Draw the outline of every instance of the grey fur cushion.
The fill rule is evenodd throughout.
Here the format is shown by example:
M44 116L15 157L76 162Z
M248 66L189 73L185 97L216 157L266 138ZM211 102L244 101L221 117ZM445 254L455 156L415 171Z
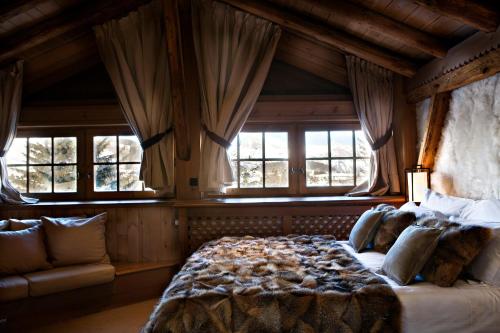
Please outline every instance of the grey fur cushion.
M391 211L386 211L383 217L374 239L374 250L378 252L385 253L391 248L396 241L400 234L409 226L414 223L416 218L414 212L408 212L397 210L389 210Z

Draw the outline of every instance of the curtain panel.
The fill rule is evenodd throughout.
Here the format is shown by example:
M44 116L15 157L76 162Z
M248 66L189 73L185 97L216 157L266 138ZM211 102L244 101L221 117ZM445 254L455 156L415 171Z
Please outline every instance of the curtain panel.
M165 30L163 22L162 1L155 1L150 4L142 7L119 20L113 20L94 28L100 55L110 76L122 110L134 133L140 141L143 148L143 153L140 174L140 179L144 181L145 186L163 192L173 192L174 178L174 143L172 127L173 120L170 83L167 55Z
M226 151L232 141L238 134L248 117L256 102L268 73L281 33L279 26L223 4L208 0L193 0L193 28L194 42L199 75L201 94L201 118L203 131L201 137L201 157L199 179L199 187L201 192L224 192L226 186L231 185L234 179L229 157Z
M368 182L361 184L351 191L348 195L383 195L389 192L396 193L400 192L400 188L392 129L393 115L393 73L385 69L354 56L346 56L348 78L353 97L355 109L360 121L362 129L372 149L370 164L371 170Z
M5 156L12 144L16 136L16 129L18 117L21 110L23 77L23 61L19 61L14 64L0 71L0 178L1 182L0 193L0 202L14 204L35 203L39 200L23 196L13 187L8 178L8 172L7 163Z

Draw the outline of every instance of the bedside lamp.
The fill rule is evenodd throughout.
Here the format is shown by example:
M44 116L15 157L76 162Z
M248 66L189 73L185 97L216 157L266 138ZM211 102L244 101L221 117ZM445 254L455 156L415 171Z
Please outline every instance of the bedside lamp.
M406 200L414 202L421 202L423 199L425 194L425 190L430 188L430 168L423 168L422 165L417 165L416 167L409 169L405 169L406 191Z

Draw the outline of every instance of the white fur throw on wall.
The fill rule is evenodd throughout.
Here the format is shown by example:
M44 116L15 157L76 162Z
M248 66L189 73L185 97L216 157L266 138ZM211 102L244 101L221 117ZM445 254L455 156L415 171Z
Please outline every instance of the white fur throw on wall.
M428 98L416 104L416 108L417 142L417 153L418 155L423 138L428 118L430 102L430 98Z
M484 80L476 82L456 90L452 94L452 99L449 112L447 116L432 176L432 187L437 191L457 196L479 199L488 199L493 198L500 199L500 73Z

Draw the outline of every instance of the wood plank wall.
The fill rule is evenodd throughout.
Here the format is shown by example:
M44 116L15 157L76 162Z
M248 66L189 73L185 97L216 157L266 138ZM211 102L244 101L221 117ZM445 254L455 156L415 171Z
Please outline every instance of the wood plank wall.
M44 206L1 208L0 219L14 218L23 219L45 216L61 217L66 216L92 216L104 212L108 212L108 219L106 227L106 240L108 253L112 261L136 263L155 262L179 262L181 256L178 232L175 224L174 211L173 207L158 205L143 205L131 206L127 205L118 207L88 206L77 207L73 206L51 207Z

